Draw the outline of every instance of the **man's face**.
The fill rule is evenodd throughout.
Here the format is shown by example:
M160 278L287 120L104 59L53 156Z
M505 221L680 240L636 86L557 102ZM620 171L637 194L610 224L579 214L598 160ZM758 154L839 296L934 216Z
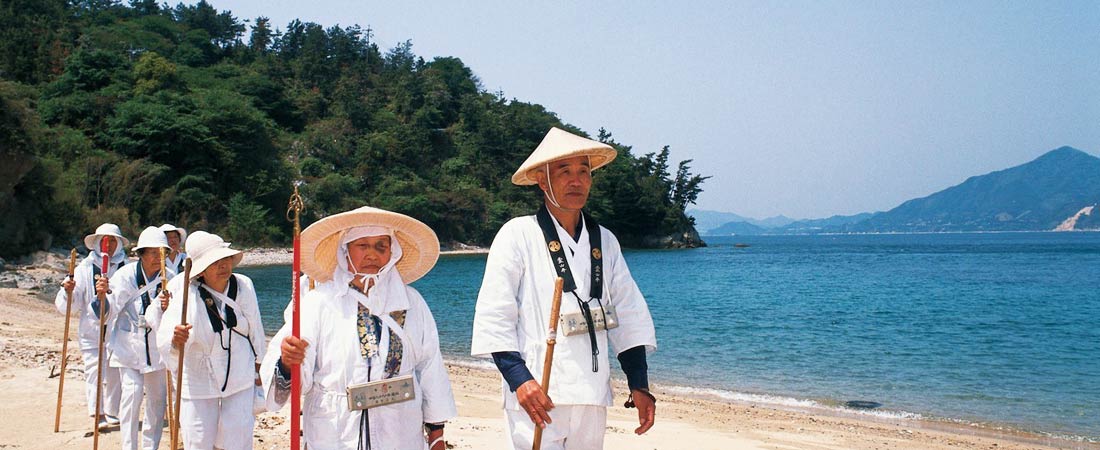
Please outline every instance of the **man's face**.
M175 251L179 251L181 238L179 231L170 231L165 233L170 248Z
M551 187L561 209L569 211L580 211L586 203L592 183L590 162L588 156L578 156L554 161L548 164L549 174L549 180L546 176L546 170L539 171L537 177L538 184L543 191L549 193Z
M392 256L392 250L389 236L367 236L347 243L348 255L355 267L351 271L355 273L377 274L390 260Z

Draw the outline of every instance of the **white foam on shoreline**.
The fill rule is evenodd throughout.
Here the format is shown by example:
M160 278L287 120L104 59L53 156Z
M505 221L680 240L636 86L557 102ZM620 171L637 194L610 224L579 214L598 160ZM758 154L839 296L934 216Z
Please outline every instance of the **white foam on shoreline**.
M1001 424L932 416L907 411L884 409L860 409L843 406L841 401L822 401L768 394L741 392L719 389L676 385L658 384L659 389L674 395L689 398L697 398L744 405L755 405L791 411L842 417L854 417L873 421L890 422L904 421L913 423L913 427L921 427L921 422L932 428L939 428L936 423L948 429L976 434L1002 435L1026 442L1043 441L1046 445L1063 446L1068 442L1083 443L1099 443L1100 438L1069 434L1059 434L1046 431L1009 426ZM496 367L490 359L477 358L445 354L445 363L461 367L496 372ZM616 382L625 383L625 380L614 378ZM1052 440L1049 443L1040 437Z

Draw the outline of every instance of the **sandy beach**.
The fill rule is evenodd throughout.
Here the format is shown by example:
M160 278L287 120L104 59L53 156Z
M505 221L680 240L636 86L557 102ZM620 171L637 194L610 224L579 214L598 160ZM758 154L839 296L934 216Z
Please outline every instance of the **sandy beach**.
M845 416L823 411L798 411L763 405L675 395L657 387L657 425L643 437L632 434L638 422L634 411L617 406L610 409L606 443L607 449L819 449L1037 449L1060 448L1100 449L1100 445L913 419L885 419L856 414ZM70 342L60 433L52 432L58 383L57 375L64 320L51 306L56 284L62 277L56 259L28 268L7 269L0 282L18 273L19 287L0 288L0 397L4 427L0 431L0 448L34 449L91 448L91 419L85 416L80 366L74 340ZM450 364L449 368L460 416L446 426L449 449L505 449L498 376L490 370ZM287 410L261 415L255 431L255 449L286 448L288 446ZM117 448L120 444L117 428L100 435L100 448ZM615 400L621 404L622 393Z

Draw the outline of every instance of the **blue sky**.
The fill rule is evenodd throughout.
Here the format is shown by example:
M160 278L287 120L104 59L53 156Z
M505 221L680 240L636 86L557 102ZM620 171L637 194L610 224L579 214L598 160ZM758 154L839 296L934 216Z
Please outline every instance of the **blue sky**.
M760 218L780 214L803 219L889 209L908 199L927 195L977 175L1021 164L1063 144L1100 155L1100 2L771 1L656 2L652 1L550 2L480 1L382 2L355 0L209 0L219 10L231 10L240 20L266 16L281 29L294 18L325 25L368 25L384 50L411 39L415 53L429 60L436 56L458 56L479 76L485 89L524 101L542 104L566 121L594 135L601 126L640 155L670 145L673 160L693 159L696 172L711 175L696 206Z

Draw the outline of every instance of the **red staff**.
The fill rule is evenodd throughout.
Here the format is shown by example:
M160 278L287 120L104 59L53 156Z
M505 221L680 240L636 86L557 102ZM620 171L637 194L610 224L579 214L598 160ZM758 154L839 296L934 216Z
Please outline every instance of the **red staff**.
M287 218L293 222L292 290L292 335L296 338L300 338L300 231L301 233L299 218L301 212L304 208L304 203L299 193L297 184L295 184L293 193L288 202ZM291 404L290 431L291 449L297 450L301 448L300 444L301 426L300 420L301 406L300 365L296 364L290 366L291 376Z
M98 348L97 369L96 404L95 411L93 435L93 449L98 449L99 432L98 421L101 410L102 401L103 367L103 354L106 329L105 321L108 314L107 308L106 293L104 293L104 299L99 299L98 308L100 324ZM109 278L110 256L109 240L114 238L108 236L102 237L100 248L103 257L101 269L101 278ZM100 292L96 292L97 299Z

